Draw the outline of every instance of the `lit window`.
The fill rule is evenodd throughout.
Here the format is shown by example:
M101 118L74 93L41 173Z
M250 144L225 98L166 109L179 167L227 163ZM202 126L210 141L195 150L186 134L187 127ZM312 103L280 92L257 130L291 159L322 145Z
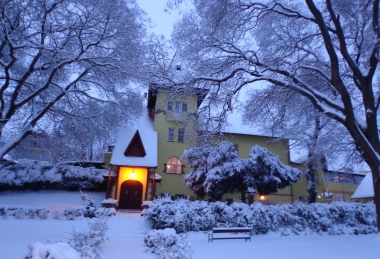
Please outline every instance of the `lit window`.
M174 128L169 128L168 133L168 141L174 141Z
M176 157L172 157L171 156L165 165L165 168L164 172L171 174L181 174L182 172L182 164L180 159Z
M177 112L178 113L180 109L180 104L181 103L177 102L175 104L175 112Z
M167 104L167 109L168 111L172 111L172 103L170 100Z
M184 142L184 129L179 129L178 132L178 142Z
M182 106L182 110L183 112L187 112L187 103L183 103Z

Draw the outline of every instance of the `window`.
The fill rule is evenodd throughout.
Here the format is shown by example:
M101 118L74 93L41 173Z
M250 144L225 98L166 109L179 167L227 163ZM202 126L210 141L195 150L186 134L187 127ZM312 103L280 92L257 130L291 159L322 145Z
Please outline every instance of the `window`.
M168 133L168 141L174 141L174 128L169 128Z
M184 142L184 129L179 129L178 132L178 142Z
M172 105L173 105L172 101L168 101L167 105L167 109L168 111L172 111Z
M182 106L182 110L183 112L187 112L187 103L183 103Z
M171 157L167 162L165 165L164 172L170 174L179 174L183 173L183 167L180 159L176 157Z
M326 180L329 182L343 183L354 184L360 184L361 180L365 177L361 175L356 175L348 173L335 172L329 171L330 172L326 172Z
M178 113L179 113L180 108L180 104L181 103L177 102L175 104L175 112Z

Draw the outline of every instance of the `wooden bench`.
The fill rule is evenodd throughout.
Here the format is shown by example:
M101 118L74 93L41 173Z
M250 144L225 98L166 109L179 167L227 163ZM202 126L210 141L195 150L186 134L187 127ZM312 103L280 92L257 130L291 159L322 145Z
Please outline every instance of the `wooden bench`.
M231 228L213 228L208 234L208 242L218 239L245 239L245 241L249 240L251 241L252 232L252 228L248 227L235 227Z

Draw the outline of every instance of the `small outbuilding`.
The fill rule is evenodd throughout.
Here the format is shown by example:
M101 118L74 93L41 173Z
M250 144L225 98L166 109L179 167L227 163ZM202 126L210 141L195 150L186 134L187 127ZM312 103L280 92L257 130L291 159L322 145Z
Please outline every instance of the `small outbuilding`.
M354 193L351 197L351 199L362 199L369 200L374 198L374 190L373 186L372 173L367 173L364 178Z

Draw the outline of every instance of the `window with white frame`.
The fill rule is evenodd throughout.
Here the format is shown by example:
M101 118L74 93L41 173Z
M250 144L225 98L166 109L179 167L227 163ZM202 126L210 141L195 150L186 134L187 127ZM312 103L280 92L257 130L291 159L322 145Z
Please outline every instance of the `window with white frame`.
M174 128L169 128L168 131L168 141L174 141Z
M182 110L183 112L187 112L187 107L188 109L187 104L188 103L182 103Z
M164 172L170 174L182 174L183 172L183 168L181 160L177 157L170 157L165 165L165 167Z
M173 107L172 107L173 105L172 101L168 101L167 106L167 111L172 111Z
M178 142L184 142L184 129L179 129L178 132Z
M179 113L180 109L180 104L181 103L177 102L175 104L175 112L178 113Z

